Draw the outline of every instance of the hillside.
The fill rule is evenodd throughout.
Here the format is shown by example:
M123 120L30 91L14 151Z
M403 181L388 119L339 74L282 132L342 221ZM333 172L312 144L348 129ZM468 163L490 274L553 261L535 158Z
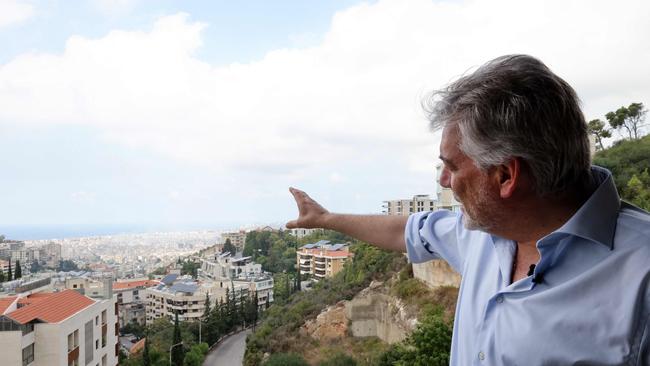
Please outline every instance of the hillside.
M413 277L411 268L401 254L384 251L358 241L353 241L350 248L355 254L354 261L347 263L344 270L332 278L321 281L310 291L295 293L284 302L271 306L265 314L262 322L247 342L245 365L380 365L399 364L399 359L406 364L447 364L451 335L451 325L457 292L456 288L442 288L432 291ZM392 346L373 334L382 333L385 339L396 342ZM425 361L414 362L423 355L430 358Z
M621 140L617 141L610 147L604 150L598 152L594 158L594 164L609 169L613 174L616 185L621 198L646 210L650 210L650 134L637 140Z

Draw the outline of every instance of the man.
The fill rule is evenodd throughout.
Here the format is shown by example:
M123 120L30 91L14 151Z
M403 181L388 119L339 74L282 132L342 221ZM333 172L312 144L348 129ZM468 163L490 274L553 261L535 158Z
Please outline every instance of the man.
M619 200L610 172L591 165L586 125L574 90L537 59L523 55L509 55L491 61L431 97L430 118L433 129L443 128L440 157L444 164L439 184L451 189L462 206L461 214L444 211L418 213L408 217L331 214L302 191L290 188L299 208L299 218L286 224L288 228L327 228L342 232L385 249L407 252L412 263L443 258L462 275L452 341L451 365L650 365L650 214Z

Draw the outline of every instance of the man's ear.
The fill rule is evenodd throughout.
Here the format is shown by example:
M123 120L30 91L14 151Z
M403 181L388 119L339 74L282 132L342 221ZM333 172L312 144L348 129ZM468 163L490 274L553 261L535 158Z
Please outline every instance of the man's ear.
M514 194L517 187L520 183L522 170L522 163L520 158L513 158L501 165L495 167L494 177L499 185L500 197L503 198L510 198Z

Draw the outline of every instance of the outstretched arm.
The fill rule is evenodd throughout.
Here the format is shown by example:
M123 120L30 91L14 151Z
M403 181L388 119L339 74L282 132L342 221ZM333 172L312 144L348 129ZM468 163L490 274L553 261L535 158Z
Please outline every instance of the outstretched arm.
M404 235L407 217L401 216L377 215L354 215L331 213L324 208L304 192L294 188L289 188L298 206L299 214L298 219L290 221L286 224L286 228L321 228L334 230L364 241L384 249L402 252L406 251Z

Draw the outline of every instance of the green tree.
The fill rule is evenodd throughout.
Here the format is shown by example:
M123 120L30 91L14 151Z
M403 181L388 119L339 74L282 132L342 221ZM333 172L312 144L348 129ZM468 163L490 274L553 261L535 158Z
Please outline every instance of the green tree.
M630 200L634 204L641 208L646 210L650 210L650 179L647 168L642 174L640 179L635 173L630 179L627 184L626 195Z
M149 347L149 340L145 338L145 342L143 351L142 356L142 365L145 366L151 366L150 352Z
M400 365L426 366L433 365L449 365L449 353L451 345L452 329L450 322L445 319L443 313L440 309L435 309L424 316L421 322L416 329L403 343L394 345L380 357L379 366Z
M8 266L7 277L7 281L9 281L13 280L13 276L11 263L9 260Z
M0 270L0 283L4 282L5 280L5 276L4 272Z
M626 107L621 107L615 111L607 113L605 116L612 128L619 129L623 128L627 131L629 139L638 139L640 136L640 130L643 125L647 111L644 107L643 103L633 103Z
M237 252L237 248L233 245L230 239L228 237L225 242L223 247L222 252L223 253L229 252L230 254L234 256Z
M194 344L190 349L185 355L183 364L186 366L201 366L204 360L206 355L209 348L206 343Z
M172 360L172 365L177 366L182 366L184 357L183 344L176 346L172 349L172 354L171 356ZM175 317L173 337L173 341L172 345L180 343L182 340L178 317L178 312L176 312Z
M264 364L264 366L310 366L300 355L292 353L277 353L271 355L268 360Z
M204 312L203 316L201 320L205 322L208 318L211 312L211 303L208 292L207 294L206 292L206 298L204 304Z
M14 279L18 279L22 277L22 269L19 260L16 260L15 265L16 266L15 270Z
M194 278L195 279L197 278L198 274L198 269L201 265L197 262L194 262L190 260L188 260L184 262L183 261L181 271L181 275L185 275L188 274Z
M353 358L345 353L337 352L325 360L319 363L318 366L357 366L357 361Z
M294 292L298 292L301 291L301 284L302 280L300 271L299 268L296 272L295 276L294 291Z
M30 266L30 273L36 273L42 271L44 267L37 261L36 260L32 262Z
M602 141L605 138L611 137L611 132L605 127L605 123L599 119L595 119L588 122L588 131L595 136L597 144L598 144L597 149L602 151L604 148Z
M79 269L77 265L71 260L62 260L60 261L59 262L59 266L57 270L60 271L66 272L73 271L78 271Z

